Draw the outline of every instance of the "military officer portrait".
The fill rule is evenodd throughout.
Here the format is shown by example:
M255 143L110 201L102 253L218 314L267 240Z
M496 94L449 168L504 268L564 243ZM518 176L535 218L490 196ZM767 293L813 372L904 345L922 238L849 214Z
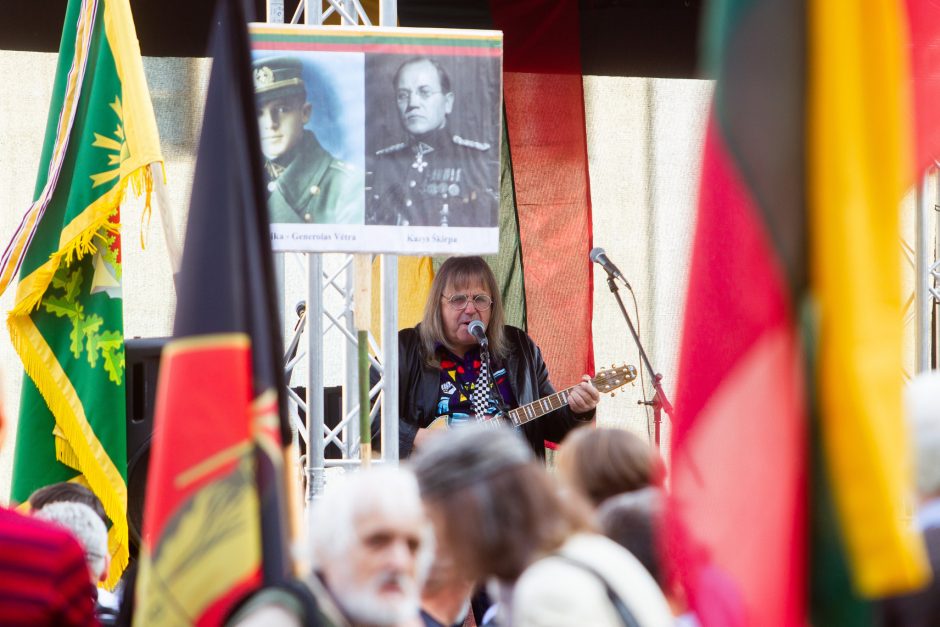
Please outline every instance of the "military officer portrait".
M498 223L499 193L499 67L474 58L450 60L452 69L463 63L462 85L452 83L450 71L437 58L418 56L399 62L393 57L380 60L381 68L366 62L367 90L367 126L370 143L366 161L366 223L406 226L473 227L496 227Z
M297 57L280 56L255 59L253 63L253 77L267 189L270 222L293 224L362 224L364 219L364 186L362 170L346 160L340 159L323 147L316 133L310 128L313 116L322 115L310 100L307 87L322 88L306 84L304 77L304 63Z

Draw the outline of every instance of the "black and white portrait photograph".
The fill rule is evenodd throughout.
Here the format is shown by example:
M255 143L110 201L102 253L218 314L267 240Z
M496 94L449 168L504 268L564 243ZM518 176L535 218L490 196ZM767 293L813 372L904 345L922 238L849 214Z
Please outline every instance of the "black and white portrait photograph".
M280 52L255 49L253 53L252 70L271 224L364 224L364 165L365 143L364 130L363 55L358 53Z
M366 99L366 224L381 225L447 227L496 227L498 219L499 185L501 76L500 58L393 54L387 55L367 54L365 59Z
M498 249L502 126L502 36L501 32L446 29L344 28L325 26L251 24L252 72L268 201L272 250L281 252L359 252L405 254L492 254Z

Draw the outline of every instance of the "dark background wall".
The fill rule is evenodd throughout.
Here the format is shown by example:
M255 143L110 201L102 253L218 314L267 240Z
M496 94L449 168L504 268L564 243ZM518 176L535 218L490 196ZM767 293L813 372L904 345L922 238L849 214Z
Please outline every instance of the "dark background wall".
M585 74L690 78L695 76L702 0L580 0L582 66ZM130 0L144 56L205 57L214 0ZM3 17L0 21L0 49L57 52L67 0L2 0ZM429 27L490 28L489 0L398 0L400 25ZM265 0L249 0L255 7L256 14L264 20ZM285 15L292 15L298 0L285 0Z

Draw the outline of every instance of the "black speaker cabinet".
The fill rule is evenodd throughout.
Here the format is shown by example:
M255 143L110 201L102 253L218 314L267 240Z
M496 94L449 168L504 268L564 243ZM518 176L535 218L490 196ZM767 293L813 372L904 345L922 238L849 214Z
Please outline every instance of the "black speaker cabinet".
M127 457L128 521L132 558L136 559L141 541L143 511L149 462L158 374L162 350L169 338L134 338L125 341L126 379Z

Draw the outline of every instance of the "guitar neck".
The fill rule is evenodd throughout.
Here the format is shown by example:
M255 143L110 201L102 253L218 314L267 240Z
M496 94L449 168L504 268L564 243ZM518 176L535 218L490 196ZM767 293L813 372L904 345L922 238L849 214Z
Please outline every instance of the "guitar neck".
M558 392L525 405L509 411L508 415L512 425L517 427L568 405L569 394L576 386L572 386ZM611 393L635 379L637 374L636 369L630 364L599 371L591 381L592 385L601 393Z
M571 390L577 386L573 386L509 411L509 416L510 420L514 426L519 426L566 406L568 402L568 396Z

